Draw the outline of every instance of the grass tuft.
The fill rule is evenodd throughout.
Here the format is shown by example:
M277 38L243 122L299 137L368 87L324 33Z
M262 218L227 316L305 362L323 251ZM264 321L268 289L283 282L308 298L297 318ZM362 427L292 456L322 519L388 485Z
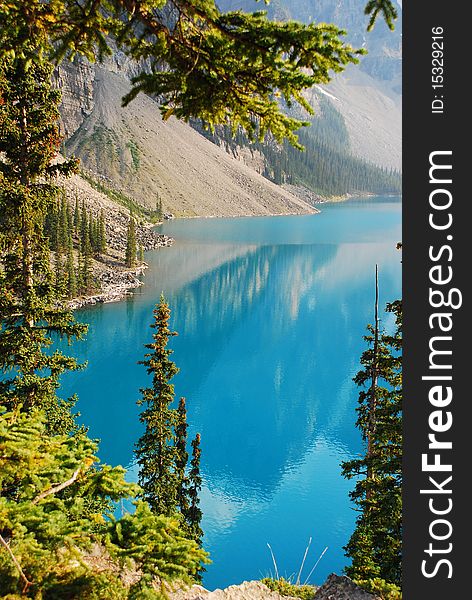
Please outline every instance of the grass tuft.
M261 582L267 586L270 590L278 592L280 595L299 598L303 600L311 600L315 598L316 588L310 585L300 585L294 584L282 577L278 578L279 579L267 578L262 579Z

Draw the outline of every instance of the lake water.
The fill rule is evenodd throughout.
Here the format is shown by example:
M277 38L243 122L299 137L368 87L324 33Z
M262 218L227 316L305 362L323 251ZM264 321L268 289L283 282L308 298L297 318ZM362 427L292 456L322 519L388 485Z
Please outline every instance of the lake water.
M180 335L172 340L173 358L181 370L174 380L177 394L187 398L190 437L202 433L202 470L204 482L201 498L205 547L213 560L204 577L204 585L211 589L275 573L267 543L274 552L280 576L298 572L309 537L313 539L301 579L303 583L324 548L329 547L310 578L310 583L321 583L330 572L340 573L346 562L342 548L353 530L355 515L348 497L352 484L341 477L339 464L362 451L359 433L355 427L357 390L351 379L358 370L366 324L373 321L375 263L379 264L381 306L401 296L401 255L394 247L401 238L401 202L391 198L373 198L321 206L321 214L308 216L178 220L166 223L161 230L177 239L173 247L149 253L145 286L127 301L79 311L79 318L91 324L87 340L73 347L75 355L89 363L86 371L65 378L63 393L78 392L81 420L90 426L90 435L101 439L100 456L103 461L130 466L130 479L136 478L132 449L141 432L136 404L140 388L150 383L143 366L137 365L151 336L152 309L163 291L172 309L172 326ZM383 326L392 328L392 319L383 314Z

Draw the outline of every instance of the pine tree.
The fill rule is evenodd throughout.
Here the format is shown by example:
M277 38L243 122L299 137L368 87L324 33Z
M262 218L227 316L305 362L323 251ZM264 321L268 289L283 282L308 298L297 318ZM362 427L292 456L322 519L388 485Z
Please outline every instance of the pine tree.
M177 417L175 429L177 454L176 461L176 473L178 481L177 502L179 510L183 517L183 526L190 538L195 540L201 548L203 532L200 526L202 514L199 504L199 494L202 482L200 471L200 465L201 451L200 446L201 438L199 433L191 442L192 454L189 473L186 472L189 458L187 450L187 431L188 427L187 420L186 403L185 398L180 398L177 410Z
M167 348L168 340L177 334L169 329L170 310L162 295L160 303L154 310L154 321L151 326L154 330L152 343L145 345L151 351L145 355L145 360L140 363L146 366L148 374L152 376L152 387L141 389L142 398L137 404L145 407L140 416L140 420L145 426L145 431L137 443L136 450L137 461L140 467L139 476L139 483L143 491L142 496L149 504L155 514L173 515L176 511L179 480L175 465L180 459L176 446L175 428L176 424L176 410L171 407L174 400L174 386L169 382L178 373L178 369L170 357L173 351Z
M97 244L97 233L95 224L95 220L92 213L89 211L88 218L88 235L91 248L92 254L96 254Z
M85 228L81 251L81 294L86 295L92 293L94 290L94 285L92 269L92 246L90 242L88 222L86 217L85 222Z
M75 198L74 213L73 220L74 232L77 237L79 235L80 221L80 210L79 199L77 193L76 194Z
M141 265L144 261L144 248L142 243L140 243L138 247L138 261Z
M49 241L49 247L52 251L57 252L59 248L59 214L57 202L57 199L54 199L50 204L47 209L44 224L44 235L46 235Z
M61 300L66 296L67 283L66 279L65 270L65 266L62 251L57 251L54 255L54 291L56 299Z
M0 63L0 243L0 368L3 376L0 382L0 436L2 450L0 454L0 588L5 597L102 598L108 600L133 597L162 598L150 585L154 578L167 583L177 580L191 581L206 555L178 529L175 521L157 517L142 503L137 504L136 513L118 521L112 517L113 503L136 493L138 488L125 482L123 468L97 464L96 445L75 422L70 410L73 401L62 401L56 394L61 373L78 367L74 360L51 348L59 337L81 337L86 327L75 323L72 315L58 306L50 266L48 240L43 231L45 216L57 201L58 191L53 178L58 172L67 175L76 167L74 163L53 164L59 142L57 104L60 96L50 86L52 68L43 61L38 51L35 60L13 59ZM106 545L107 552L116 566L101 572L86 567L82 556L92 543ZM115 573L131 557L140 575L134 590L127 590Z
M69 234L67 254L66 268L67 288L67 294L69 299L73 299L77 293L77 279L75 266L74 261L74 256L72 235Z
M29 0L28 3L0 3L0 17L5 33L0 38L0 60L15 53L27 59L34 58L39 51L44 56L54 55L58 59L80 53L90 59L101 58L111 50L103 32L111 34L114 42L140 62L145 57L148 68L133 78L133 88L123 101L129 102L141 91L158 97L164 119L172 115L182 119L198 118L212 126L231 122L235 128L242 125L253 138L270 132L278 142L287 137L296 146L297 140L295 133L304 123L286 115L277 100L278 95L289 104L297 103L312 112L302 92L316 84L329 82L333 74L358 61L363 49L355 49L342 41L344 31L332 24L270 21L262 11L250 14L237 11L222 14L213 0L176 0L161 2L158 10L151 10L148 0L95 0L90 10L82 10L68 0ZM393 0L369 0L365 9L371 16L370 28L380 13L391 28L397 15ZM169 12L175 20L169 28Z
M365 337L370 346L361 357L363 368L355 377L356 384L364 388L359 395L359 400L357 425L360 429L366 446L366 451L363 457L343 463L343 475L349 479L358 478L351 496L359 511L355 530L345 548L347 556L351 557L353 563L345 570L351 578L362 581L378 578L401 586L402 500L401 496L402 474L402 396L401 347L402 305L400 300L387 305L387 311L396 314L396 330L392 336L379 332L378 327L369 326L369 335Z
M130 216L128 224L127 233L127 240L125 256L125 263L128 268L133 268L136 264L136 237L135 222L134 217Z
M106 233L105 214L103 208L100 212L98 226L98 252L101 254L105 254L107 249L106 238Z
M84 200L82 200L80 215L79 239L80 246L83 253L83 248L85 241L86 233L88 233L88 215Z
M54 280L50 268L48 240L44 234L45 215L57 205L59 189L52 178L59 173L67 176L78 168L75 160L53 165L60 139L58 124L58 105L60 94L51 88L50 79L53 68L39 57L30 62L20 58L12 58L0 64L0 152L2 159L0 166L0 239L2 249L0 275L0 370L7 375L0 382L3 406L11 409L21 405L25 411L40 405L47 411L52 423L54 414L63 414L63 407L55 397L59 376L64 370L77 368L76 362L59 352L47 353L43 350L52 344L54 336L82 336L86 328L76 323L71 313L62 309L55 300Z
M58 238L58 245L59 251L64 252L67 248L67 244L68 236L70 229L70 217L66 197L64 191L62 191L60 199L59 207Z
M202 512L199 506L199 495L202 484L202 480L200 470L201 448L200 449L201 437L198 432L192 443L192 451L191 468L188 477L188 492L189 504L188 513L185 515L188 528L191 538L195 540L201 548L202 543L203 533L201 527Z
M175 468L177 479L177 505L185 520L187 514L189 509L189 502L187 486L188 482L186 472L187 465L189 457L187 450L187 428L188 430L186 404L185 398L181 397L179 402L176 418L175 432L176 442L175 441L176 453Z
M49 434L44 413L35 409L27 414L18 409L14 411L0 411L0 435L2 450L0 457L0 503L2 518L0 529L0 588L3 595L14 598L100 598L104 600L116 600L134 597L159 600L163 596L152 589L153 578L170 583L181 580L191 583L193 577L197 576L201 562L207 562L206 554L178 528L177 521L155 516L144 503L137 503L135 512L117 520L113 515L113 503L135 495L138 491L136 486L125 482L123 468L98 464L96 442L89 439L83 430L72 436L68 434ZM88 569L83 559L92 542L102 546L109 558L110 568ZM117 573L131 558L140 576L133 590L127 590ZM96 507L109 506L104 515Z
M153 342L145 347L152 351L146 355L146 360L142 362L153 377L153 387L141 390L142 398L138 404L146 406L140 417L146 428L145 432L138 442L135 452L140 466L139 482L143 490L143 497L149 504L153 512L170 516L180 512L182 526L188 537L196 541L201 548L203 532L200 527L202 514L199 505L199 492L201 488L200 463L200 434L192 442L192 456L189 473L187 474L188 459L187 444L187 416L185 399L181 398L177 408L172 407L174 400L174 387L170 382L179 370L170 358L173 351L167 348L168 340L177 334L169 329L170 310L162 295L160 302L154 311Z

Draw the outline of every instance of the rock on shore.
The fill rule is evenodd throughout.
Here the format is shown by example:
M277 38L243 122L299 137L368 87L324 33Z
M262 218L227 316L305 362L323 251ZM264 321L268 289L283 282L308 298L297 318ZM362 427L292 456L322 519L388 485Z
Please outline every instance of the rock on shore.
M326 581L317 591L315 595L315 600L382 600L377 596L372 594L364 590L358 586L349 578L345 576L339 576L335 574L330 574Z

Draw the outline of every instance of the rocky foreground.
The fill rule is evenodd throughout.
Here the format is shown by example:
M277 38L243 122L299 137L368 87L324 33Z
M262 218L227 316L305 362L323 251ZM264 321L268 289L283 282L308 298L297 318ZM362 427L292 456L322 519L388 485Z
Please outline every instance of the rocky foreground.
M234 585L222 590L209 591L200 586L196 585L187 590L180 590L171 594L171 600L297 600L296 598L280 595L278 592L272 591L265 585L259 581L252 581L250 582L245 582L239 585ZM351 580L348 577L331 574L323 585L317 589L313 600L380 600L380 598L367 592L359 587Z

